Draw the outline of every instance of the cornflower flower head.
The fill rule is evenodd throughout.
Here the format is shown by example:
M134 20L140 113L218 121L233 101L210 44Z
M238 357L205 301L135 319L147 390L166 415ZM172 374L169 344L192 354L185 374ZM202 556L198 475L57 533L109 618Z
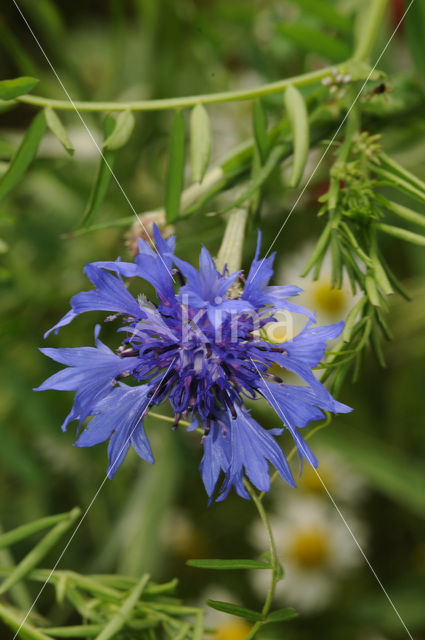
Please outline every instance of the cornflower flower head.
M340 335L343 322L314 328L315 315L287 300L302 291L295 286L269 286L274 256L259 258L261 238L259 233L256 254L246 278L239 272L218 271L208 251L202 247L198 269L174 255L175 238L164 239L156 226L154 232L156 251L139 239L139 251L133 264L121 261L88 263L84 270L95 289L75 295L71 301L71 309L45 336L68 324L78 315L87 311L108 311L114 314L111 319L121 318L122 325L118 330L123 337L122 343L114 352L99 340L99 325L95 331L95 347L40 349L43 353L66 367L46 380L37 390L76 390L73 407L62 425L63 430L74 420L79 421L79 435L75 446L90 446L109 440L109 459L108 476L112 477L131 446L149 463L155 462L142 422L151 408L168 400L174 413L174 427L182 417L190 421L189 430L202 429L203 458L199 467L210 502L218 492L217 500L223 500L233 486L240 496L249 497L244 484L244 475L262 492L270 488L269 461L289 485L296 486L289 465L276 439L286 428L293 436L300 458L317 467L317 460L299 431L312 421L323 417L323 411L348 412L350 408L334 399L312 372L324 356L326 341ZM265 326L281 320L283 312L287 313L289 322L293 312L306 316L305 326L296 336L280 345L269 343ZM244 406L244 397L255 399L262 396L269 402L283 423L283 427L266 430L257 423ZM143 278L155 288L159 302L153 303L140 296L137 300L126 288L123 278ZM303 382L299 385L285 384L269 371L274 364L294 372ZM82 423L91 416L91 420L81 432Z

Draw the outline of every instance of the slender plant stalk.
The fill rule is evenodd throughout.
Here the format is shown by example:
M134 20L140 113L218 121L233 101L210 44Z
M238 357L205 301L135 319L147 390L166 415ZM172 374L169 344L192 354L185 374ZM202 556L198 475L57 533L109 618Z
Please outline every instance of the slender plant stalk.
M250 89L246 89L183 97L149 100L121 102L98 102L58 100L35 95L20 96L15 100L38 107L50 107L57 110L101 111L153 111L184 108L194 106L198 104L213 104L247 100L251 100L259 97L281 92L290 85L301 87L317 83L332 72L332 67L328 66L322 69L266 84Z
M261 519L266 529L269 541L271 570L271 578L269 587L265 602L262 610L262 614L265 619L270 611L275 591L276 585L279 579L279 562L274 539L269 519L263 505L259 495L246 477L245 476L244 481L245 486L253 501L257 509ZM252 627L244 640L250 640L255 637L256 634L263 624L263 621L257 621Z

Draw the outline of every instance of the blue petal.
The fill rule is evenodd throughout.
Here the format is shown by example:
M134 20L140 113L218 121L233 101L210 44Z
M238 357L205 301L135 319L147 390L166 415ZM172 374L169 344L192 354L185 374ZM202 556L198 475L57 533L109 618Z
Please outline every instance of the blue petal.
M230 454L230 438L223 434L221 426L212 421L210 433L203 439L204 453L200 466L201 475L207 493L211 501L221 471L225 471L229 468Z
M46 355L56 361L69 366L48 378L36 390L54 389L59 390L76 390L76 394L72 411L68 415L61 428L65 430L69 422L77 419L81 422L88 416L92 414L96 404L113 390L118 375L132 370L139 365L139 359L135 357L121 358L115 354L96 338L97 347L67 348L58 349L46 348L40 350Z
M44 339L46 339L53 331L56 335L61 327L68 325L72 322L72 320L79 314L75 313L72 309L66 313L59 322L50 329L44 333Z
M152 463L153 457L143 426L141 417L149 402L148 395L152 385L145 385L137 387L130 387L121 384L111 393L100 401L95 408L96 415L90 422L86 429L77 440L76 446L91 446L110 438L108 453L109 458L108 477L112 477L124 459L131 443L140 457Z
M82 292L74 296L71 300L71 304L73 311L77 314L89 311L96 310L112 311L136 317L142 317L143 314L138 303L128 291L120 279L91 264L87 264L85 268L85 272L90 281L94 284L96 288L87 292Z
M296 444L299 456L306 458L313 467L317 467L318 463L317 459L314 455L302 436L297 432L297 427L304 427L312 420L320 419L324 414L314 406L313 401L314 399L309 391L299 387L297 392L292 389L294 397L292 401L284 386L279 385L262 380L259 385L259 388L273 408L282 420L290 432ZM304 404L297 409L294 403L297 400Z
M209 299L210 293L214 288L214 286L220 276L215 266L215 264L208 251L205 247L202 247L199 262L200 284L201 294L205 299Z
M125 277L131 277L140 276L140 270L138 266L134 263L123 262L119 258L115 261L98 261L90 264L98 268L99 268L117 273Z
M263 428L243 409L236 406L237 418L231 421L229 429L231 440L231 462L225 478L219 500L223 500L227 495L231 487L234 486L238 494L244 497L249 497L243 485L243 474L245 473L254 486L261 491L268 491L270 486L270 480L267 460L275 467L283 479L291 486L295 486L290 468L281 449L271 434Z
M148 439L144 430L142 422L141 421L131 436L131 443L137 454L143 459L147 461L152 464L154 463L154 459Z

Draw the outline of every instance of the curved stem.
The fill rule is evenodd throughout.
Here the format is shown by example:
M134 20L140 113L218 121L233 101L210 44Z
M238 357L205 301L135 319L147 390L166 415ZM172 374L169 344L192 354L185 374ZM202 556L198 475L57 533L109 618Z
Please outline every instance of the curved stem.
M259 495L247 478L244 478L244 484L254 503L257 509L261 519L266 529L269 541L271 569L271 578L269 587L265 602L262 609L262 614L265 619L270 611L274 595L276 585L279 579L279 562L274 539L269 519L263 505ZM257 632L263 624L263 621L257 621L252 627L245 639L246 640L252 640L255 636Z
M49 106L54 109L61 110L71 110L100 112L105 111L122 111L126 110L137 111L154 111L190 107L200 103L204 104L212 104L255 99L259 97L281 92L291 84L299 87L317 83L330 74L333 67L326 67L322 69L259 86L251 89L245 89L184 97L124 102L97 102L58 100L35 95L27 95L16 98L19 102L39 107Z

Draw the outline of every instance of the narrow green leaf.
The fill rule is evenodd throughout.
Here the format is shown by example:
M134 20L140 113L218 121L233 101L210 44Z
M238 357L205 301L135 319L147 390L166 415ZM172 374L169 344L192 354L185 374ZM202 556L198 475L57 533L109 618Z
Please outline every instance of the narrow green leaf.
M54 525L69 518L69 513L63 513L50 516L48 516L18 527L4 534L0 535L0 549L14 544L37 532Z
M388 323L384 314L380 308L376 308L375 310L377 319L380 327L387 340L392 340L394 336L390 328L389 327Z
M323 30L313 27L297 23L279 23L278 28L279 32L306 51L316 53L333 62L340 62L349 58L351 53L349 46L343 41L334 36L327 35Z
M417 212L409 208L394 202L381 198L384 202L384 206L390 211L394 213L400 217L408 221L421 226L425 228L425 215Z
M100 157L96 176L80 226L87 227L99 208L106 194L111 178L111 170L113 166L115 156L114 151L107 149L103 151L103 157ZM112 133L116 124L114 119L110 114L105 118L104 127L104 135L106 140Z
M408 182L415 187L420 191L425 194L425 183L417 176L405 168L385 153L380 153L379 159L383 167L387 168L389 170L394 174L396 174L404 180Z
M356 295L357 289L356 269L353 263L355 263L349 251L342 244L341 250L344 267L343 267L348 276L350 283L351 289L354 297Z
M70 577L66 574L62 574L59 578L59 579L56 584L55 582L56 596L56 600L58 604L62 605L64 601L69 578Z
M375 278L378 285L386 295L390 295L394 293L394 291L390 283L384 268L378 256L375 252L371 252L372 267L373 269Z
M18 612L10 607L0 603L0 619L16 633L20 628L19 635L23 640L50 640L50 638L27 622L22 624L24 618L24 614Z
M124 146L130 138L135 125L135 119L133 113L129 110L125 110L118 115L115 126L111 134L106 139L103 145L103 149L116 150Z
M372 267L372 263L368 255L363 251L358 242L355 235L354 235L349 226L349 225L342 221L339 226L343 231L346 236L348 241L352 248L352 249L358 256L368 267Z
M365 289L369 299L372 305L376 306L380 306L380 300L379 295L374 278L374 277L368 274L365 279Z
M316 263L319 260L324 257L325 254L329 245L331 234L332 228L332 224L328 222L319 239L301 275L303 277L305 277Z
M381 259L382 261L390 282L395 290L403 297L408 301L410 301L411 297L407 289L397 277L391 269L386 261L382 257Z
M55 111L50 107L46 107L44 110L47 125L51 131L57 138L61 143L67 152L72 156L74 152L74 148L68 135L66 130L63 125L59 117Z
M370 341L374 352L379 364L382 368L386 368L386 364L383 352L380 338L378 330L377 325L374 324L371 330Z
M255 144L262 164L266 161L268 147L267 130L267 123L265 111L261 100L256 100L253 104L253 128Z
M192 179L195 182L202 182L204 176L210 159L211 149L211 125L207 110L202 104L198 104L192 109L190 117L190 152Z
M341 253L340 249L340 245L337 233L334 229L331 235L331 287L340 289L342 285L342 279L343 275Z
M121 630L141 596L150 576L146 573L137 583L116 613L108 622L100 634L96 636L96 640L108 640L114 637Z
M389 168L378 167L374 167L373 170L375 174L383 179L385 184L401 191L424 204L425 204L425 190L420 188L404 177L403 177L398 173Z
M179 216L180 208L180 199L183 186L185 157L185 131L184 118L182 113L179 110L175 115L171 129L169 153L169 163L166 181L165 203L166 217L167 222L173 222Z
M271 565L269 563L247 559L231 559L227 560L213 559L192 559L185 562L189 566L203 569L222 570L232 570L255 569L271 569Z
M293 608L290 607L286 608L280 609L271 613L267 616L266 623L279 622L291 620L297 617L298 614Z
M354 326L358 317L367 301L367 297L362 297L350 311L345 321L344 329L340 338L347 343L351 338L353 331Z
M413 2L412 6L410 7L406 17L406 28L407 42L415 67L416 71L423 86L425 87L425 59L424 55L425 27L425 6L423 2L419 1L420 2Z
M193 633L192 640L203 640L204 636L204 615L203 611L196 613L196 619L195 621Z
M425 236L423 236L405 229L382 223L377 223L376 228L392 236L410 243L415 244L421 246L425 246Z
M43 111L40 111L34 118L21 143L10 163L8 168L0 180L0 199L2 199L19 181L34 158L36 154L39 144L46 130L46 119Z
M13 570L0 586L0 594L4 593L29 573L41 560L50 550L75 521L80 516L80 508L74 508L69 514L69 518L59 523L45 535L43 539L35 546Z
M39 81L38 79L32 77L22 76L22 77L0 81L0 100L10 100L14 99L19 96L27 94Z
M100 633L104 625L97 624L93 625L85 625L58 627L43 628L43 632L46 634L55 638L72 638L70 639L83 638L93 637Z
M307 111L304 100L300 92L296 88L291 85L285 90L284 100L292 130L294 148L291 173L289 180L289 186L294 187L298 185L302 178L307 158L309 147L309 128Z
M352 30L352 20L338 11L335 7L330 4L328 0L290 0L295 4L299 6L309 15L316 16L324 22L326 26L333 28L344 33L351 34Z
M264 620L264 616L262 614L252 610L229 603L218 601L211 600L207 600L206 604L212 608L226 613L252 621L260 621Z

